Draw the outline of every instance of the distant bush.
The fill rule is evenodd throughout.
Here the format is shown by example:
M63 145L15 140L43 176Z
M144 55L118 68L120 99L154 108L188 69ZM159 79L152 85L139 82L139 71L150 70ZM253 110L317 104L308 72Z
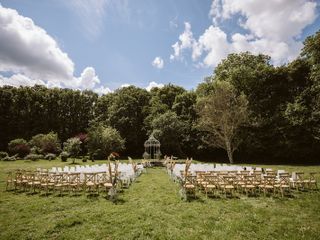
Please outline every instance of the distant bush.
M73 160L73 163L75 163L75 158L78 157L81 150L81 142L79 138L69 138L65 143L64 141L64 146L63 150L69 154L69 158L70 156Z
M2 152L1 150L0 155L0 160L2 160L4 158L9 156L7 152Z
M30 147L28 145L26 140L22 139L15 139L11 141L10 141L8 145L8 149L10 153L14 154L18 154L19 157L24 157L30 153Z
M34 161L42 159L44 159L44 155L40 154L29 154L23 159L27 160L31 160Z
M62 162L66 162L69 156L69 153L64 151L62 153L61 151L60 157Z
M111 152L116 151L120 151L124 149L125 140L121 137L120 133L115 129L111 127L106 127L101 124L97 124L99 125L93 126L91 127L88 132L88 151L92 159L105 159Z
M29 145L32 147L33 151L33 153L42 154L54 153L55 154L59 153L61 150L60 142L59 141L57 133L51 132L47 134L40 134L33 136L31 140L29 141Z
M57 155L56 157L56 154L50 153L46 155L45 158L47 160L52 160L56 159Z
M4 161L16 161L17 159L17 155L12 155L14 156L9 157L11 156L7 156L2 159Z
M84 156L82 159L82 162L86 162L90 159L89 158L88 156Z

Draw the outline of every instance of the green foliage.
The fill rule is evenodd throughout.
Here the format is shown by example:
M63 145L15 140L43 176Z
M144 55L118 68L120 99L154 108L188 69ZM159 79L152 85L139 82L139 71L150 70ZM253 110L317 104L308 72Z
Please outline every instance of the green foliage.
M68 153L69 158L70 157L73 158L73 163L75 163L75 158L78 157L79 154L81 150L81 143L80 139L75 137L76 138L69 138L65 143L64 141L63 147L64 145L63 150L64 152Z
M31 154L33 153L27 155L27 157L26 155L24 159L26 160L30 160L34 161L42 159L44 159L44 155L40 154Z
M62 162L66 162L69 156L69 153L64 151L60 153L60 157Z
M37 153L43 154L52 153L59 153L61 150L59 139L57 134L53 132L51 132L47 134L38 134L32 137L32 138L29 142L30 147L31 145L32 151L32 152Z
M30 149L28 145L26 140L22 139L15 139L11 141L10 141L8 145L8 149L11 154L16 154L20 157L23 157L30 153Z
M199 121L199 128L205 132L209 133L207 141L210 145L224 149L227 151L228 156L230 163L233 163L233 154L240 144L240 140L238 134L241 127L248 119L248 102L245 95L243 94L238 95L235 90L234 86L228 82L224 81L216 81L214 88L214 93L201 99L198 103Z
M44 158L47 160L52 161L50 160L55 160L57 158L56 154L50 153L47 154L47 156L46 154Z
M182 156L183 154L181 147L181 141L184 131L184 122L179 119L176 113L171 111L167 111L166 113L158 115L156 118L154 118L151 124L153 131L154 136L161 142L162 153L168 155L175 155Z
M126 139L125 148L127 154L140 156L143 151L143 145L146 135L146 131L144 127L144 120L147 116L147 109L150 98L150 94L146 90L131 86L129 87L121 88L114 93L102 96L98 101L97 106L97 116L96 123L101 122L118 130L121 136Z
M125 140L123 139L122 138L117 130L111 127L106 127L101 124L99 124L90 127L88 133L88 150L90 155L92 159L106 159L108 155L109 156L111 152L118 152L124 149L125 145Z
M9 156L7 152L0 151L0 159L2 160L4 158Z

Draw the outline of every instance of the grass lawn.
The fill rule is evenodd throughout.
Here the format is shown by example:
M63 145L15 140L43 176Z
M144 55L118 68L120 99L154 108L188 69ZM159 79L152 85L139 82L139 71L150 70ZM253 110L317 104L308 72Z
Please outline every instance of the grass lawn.
M163 168L148 169L131 187L120 194L118 202L115 204L101 197L75 196L53 196L29 195L25 193L5 192L5 172L18 168L30 168L60 166L68 164L57 161L42 161L32 162L28 161L0 162L0 239L126 239L320 239L320 191L300 192L294 192L294 198L247 197L243 196L239 199L206 199L204 195L199 193L199 198L189 202L180 201L178 185L171 181ZM289 171L320 172L320 166L271 166L267 166L276 169L285 169Z

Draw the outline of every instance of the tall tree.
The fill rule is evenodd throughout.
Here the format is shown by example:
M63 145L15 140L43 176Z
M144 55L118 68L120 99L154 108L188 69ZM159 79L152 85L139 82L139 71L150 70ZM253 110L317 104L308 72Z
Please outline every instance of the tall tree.
M248 115L248 111L247 107L248 103L244 94L238 95L232 85L227 82L216 82L213 94L201 99L198 103L199 123L200 129L209 133L211 138L207 139L208 143L215 147L219 147L226 150L230 163L233 163L233 154L239 145L240 141L237 135L240 127L247 121Z

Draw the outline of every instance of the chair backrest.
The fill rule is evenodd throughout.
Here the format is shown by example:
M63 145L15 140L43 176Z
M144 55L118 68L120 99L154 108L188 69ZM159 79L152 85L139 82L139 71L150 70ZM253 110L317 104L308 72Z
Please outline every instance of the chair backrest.
M85 183L92 182L92 183L96 183L96 175L98 174L94 173L86 173L84 174L85 178L84 181L85 179Z
M268 176L264 176L264 183L265 185L269 185L274 186L276 177L274 176L276 175L266 175Z
M81 180L80 182L80 173L69 173L68 176L68 182L72 184L77 183L75 184L80 184Z

